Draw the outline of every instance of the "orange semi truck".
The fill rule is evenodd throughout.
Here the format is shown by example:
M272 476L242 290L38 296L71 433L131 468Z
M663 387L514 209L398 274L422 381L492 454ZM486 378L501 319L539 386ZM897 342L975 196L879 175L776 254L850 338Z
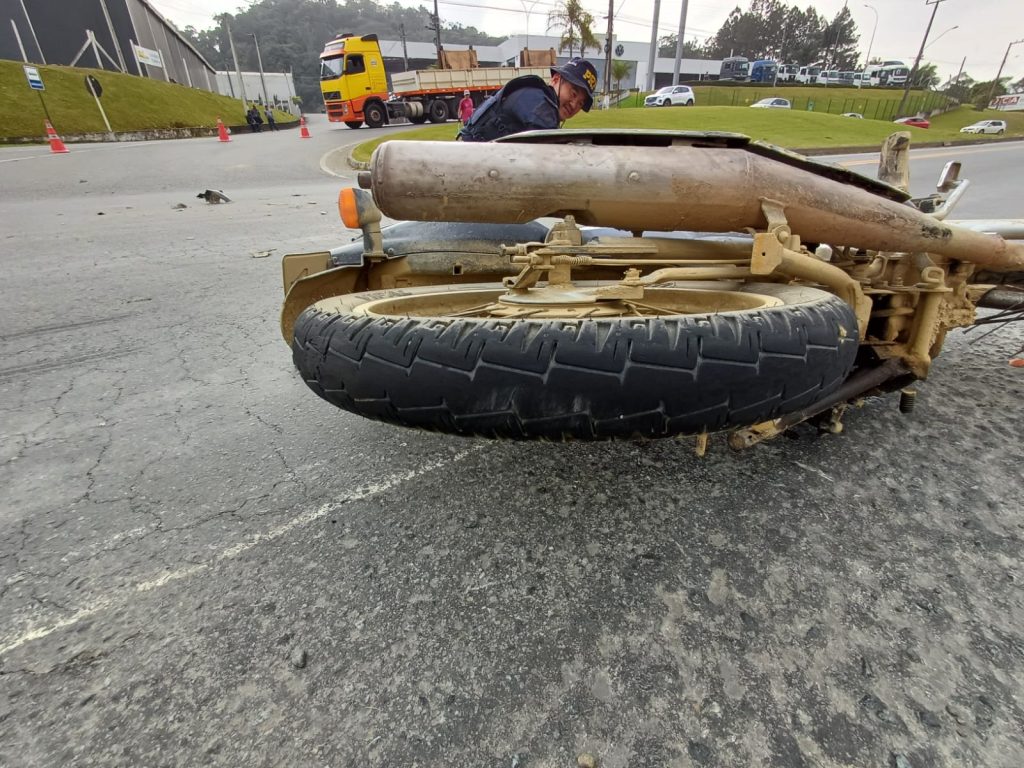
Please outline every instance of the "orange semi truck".
M458 103L468 89L476 106L510 80L521 75L534 74L548 79L549 67L503 67L418 70L393 74L390 90L377 34L359 36L343 34L328 42L321 54L321 90L329 122L342 122L351 128L359 128L364 124L375 129L397 119L406 119L413 123L440 122L458 117Z

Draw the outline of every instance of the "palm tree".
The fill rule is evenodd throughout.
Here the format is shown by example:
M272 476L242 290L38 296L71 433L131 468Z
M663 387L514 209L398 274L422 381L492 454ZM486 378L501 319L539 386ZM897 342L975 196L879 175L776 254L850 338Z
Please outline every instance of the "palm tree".
M580 55L584 57L586 48L600 49L600 45L591 28L594 23L594 16L583 8L580 0L564 0L561 4L549 13L548 20L548 29L558 28L562 30L559 47L559 52L568 49L570 58L574 56L575 45L579 45Z
M632 64L629 62L615 59L612 63L611 75L616 84L616 97L621 91L620 82L630 76L632 69Z

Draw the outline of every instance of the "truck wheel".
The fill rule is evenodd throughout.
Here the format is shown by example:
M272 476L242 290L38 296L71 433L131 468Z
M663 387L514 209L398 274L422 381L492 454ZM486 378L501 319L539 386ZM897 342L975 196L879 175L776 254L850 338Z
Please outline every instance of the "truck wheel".
M448 108L444 101L438 100L434 100L429 103L428 108L428 115L430 122L435 123L445 122L448 117Z
M370 128L378 128L383 126L386 121L386 112L384 106L378 102L374 102L364 107L364 118L366 125Z
M427 115L420 115L408 118L411 123L415 124L420 125L425 123L427 119Z
M345 125L352 129L358 129L362 127L364 121L358 120L352 121L345 121Z
M305 310L295 325L292 359L309 388L333 405L371 419L447 433L508 438L592 440L641 437L654 438L747 426L803 408L834 391L850 374L858 346L856 320L849 306L831 294L812 288L774 284L701 283L699 288L673 283L647 290L641 305L624 302L605 317L587 317L554 306L542 311L535 305L500 304L504 290L491 284L434 286L350 294L323 300Z

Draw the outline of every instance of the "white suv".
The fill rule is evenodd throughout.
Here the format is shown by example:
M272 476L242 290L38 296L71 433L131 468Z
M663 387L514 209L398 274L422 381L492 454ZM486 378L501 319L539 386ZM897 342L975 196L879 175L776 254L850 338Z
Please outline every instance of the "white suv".
M990 134L1002 135L1005 131L1007 126L1006 122L1002 120L983 120L959 129L961 133Z
M661 106L672 106L676 105L689 106L693 106L695 102L695 94L689 86L681 85L667 86L662 88L645 98L644 107Z

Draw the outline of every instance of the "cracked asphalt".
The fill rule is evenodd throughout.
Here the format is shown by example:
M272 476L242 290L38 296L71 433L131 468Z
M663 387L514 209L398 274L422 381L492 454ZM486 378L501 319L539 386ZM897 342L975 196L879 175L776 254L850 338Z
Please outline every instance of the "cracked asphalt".
M0 766L573 766L586 754L600 766L977 766L1017 768L1024 762L1024 624L1021 480L1024 373L1006 362L1024 343L1021 327L952 334L910 417L898 414L895 397L874 399L849 414L843 435L819 435L808 429L737 455L716 439L702 460L687 441L570 445L484 442L406 431L352 417L316 398L295 375L278 327L280 256L347 240L334 207L340 181L320 171L323 154L370 134L329 127L314 116L310 142L290 132L122 146L74 146L62 157L38 148L0 149L0 318ZM1021 216L1015 185L1024 164L1024 147L925 150L914 167L921 193L944 161L960 156L973 183L961 216ZM211 206L194 196L207 187L223 189L233 202Z

